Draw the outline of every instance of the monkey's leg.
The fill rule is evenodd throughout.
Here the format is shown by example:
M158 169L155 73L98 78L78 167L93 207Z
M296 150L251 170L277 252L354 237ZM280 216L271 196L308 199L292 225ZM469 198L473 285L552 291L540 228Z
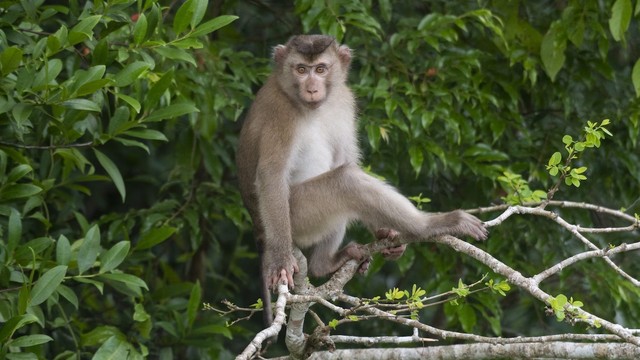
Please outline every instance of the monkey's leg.
M470 235L478 239L486 238L486 230L480 220L460 210L442 214L428 214L420 211L407 199L387 184L367 174L354 164L347 164L291 187L290 200L292 227L294 233L305 233L306 229L321 229L334 223L337 219L359 220L373 229L390 228L398 231L404 235L419 238L427 238L442 234L453 234Z
M309 272L315 277L323 276L334 272L342 266L347 261L351 259L363 260L366 255L359 245L355 243L351 243L338 251L344 237L347 223L343 222L340 226L336 227L333 232L325 236L313 247L309 261Z

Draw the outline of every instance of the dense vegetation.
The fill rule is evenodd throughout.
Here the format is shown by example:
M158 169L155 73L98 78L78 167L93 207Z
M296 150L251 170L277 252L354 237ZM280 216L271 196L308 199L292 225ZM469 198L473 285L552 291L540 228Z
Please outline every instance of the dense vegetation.
M450 1L394 2L387 0L353 2L298 0L293 3L189 0L183 2L118 0L93 2L0 1L0 356L12 359L77 359L119 354L133 358L221 358L237 352L260 326L259 317L230 327L213 311L201 311L203 301L214 305L224 298L247 307L258 299L256 255L247 212L243 209L235 182L234 152L240 121L255 92L268 73L270 48L296 33L319 32L333 35L355 51L350 82L358 97L365 167L385 178L430 211L478 207L509 200L530 200L532 195L514 191L514 179L526 181L528 188L547 190L557 181L544 169L550 156L563 147L563 134L579 137L586 122L610 119L613 136L581 157L588 179L578 187L562 185L554 198L584 201L638 213L640 196L639 122L640 114L640 36L637 23L640 1ZM450 290L461 279L473 283L488 271L446 249L423 245L411 247L397 264L375 259L368 275L352 281L349 292L365 296L381 295L388 287L410 288L414 283L432 293ZM570 327L547 316L539 306L515 293L503 298L483 294L467 299L466 306L445 305L425 311L424 317L437 326L489 334L534 335L549 327ZM549 292L570 294L603 316L640 328L639 291L598 260L574 266L551 283ZM527 272L548 266L580 246L542 219L517 219L493 231L484 249ZM637 259L627 254L619 262L630 274L640 271ZM586 223L605 224L612 220L581 213L571 216ZM372 326L392 334L387 325L375 323L345 330L363 332ZM365 242L371 237L356 227L349 236Z

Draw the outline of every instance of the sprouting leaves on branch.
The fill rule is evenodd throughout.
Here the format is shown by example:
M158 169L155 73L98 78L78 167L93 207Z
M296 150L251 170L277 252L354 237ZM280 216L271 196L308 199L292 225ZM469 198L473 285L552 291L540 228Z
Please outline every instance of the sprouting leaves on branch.
M563 158L561 152L555 152L548 161L546 168L551 176L559 177L559 182L564 181L565 185L579 187L581 182L588 178L583 174L587 171L587 166L573 167L570 165L577 161L585 150L589 148L599 148L602 140L606 135L613 136L605 126L610 125L610 120L606 119L599 124L589 121L584 129L583 139L579 140L575 140L569 135L563 136L562 141L565 146L566 153L563 163ZM552 196L558 188L558 184L548 193Z

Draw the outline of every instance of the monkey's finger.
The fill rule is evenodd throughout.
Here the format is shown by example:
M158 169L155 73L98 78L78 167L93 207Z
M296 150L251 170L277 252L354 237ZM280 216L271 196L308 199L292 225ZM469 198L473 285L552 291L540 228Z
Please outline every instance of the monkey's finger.
M381 250L381 253L386 260L396 260L402 256L406 249L406 244L403 244L398 246L384 249Z
M487 239L489 232L485 225L483 223L480 228L481 233L480 240L484 240Z
M358 273L363 274L365 274L368 270L370 266L371 260L372 260L371 257L367 257L360 265L358 269Z
M289 289L293 289L294 287L294 282L293 278L292 273L287 273L287 277Z
M278 282L280 278L277 276L272 276L270 280L270 284L269 284L270 289L274 291L278 289L277 288Z

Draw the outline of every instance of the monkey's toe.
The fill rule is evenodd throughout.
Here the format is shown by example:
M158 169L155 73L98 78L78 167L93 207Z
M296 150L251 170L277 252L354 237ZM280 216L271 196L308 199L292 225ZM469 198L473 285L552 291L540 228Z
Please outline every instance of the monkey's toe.
M396 260L400 258L404 253L406 249L406 243L401 245L381 250L381 254L382 254L385 260Z

